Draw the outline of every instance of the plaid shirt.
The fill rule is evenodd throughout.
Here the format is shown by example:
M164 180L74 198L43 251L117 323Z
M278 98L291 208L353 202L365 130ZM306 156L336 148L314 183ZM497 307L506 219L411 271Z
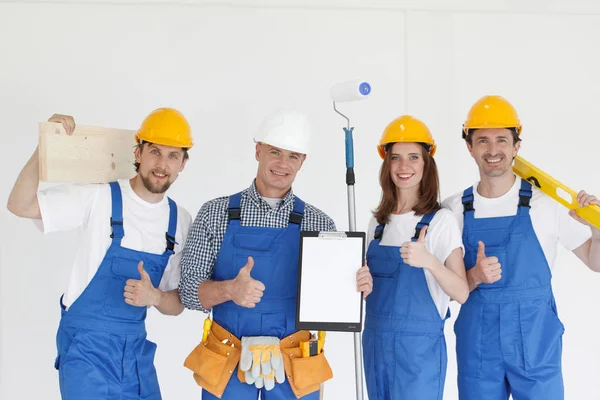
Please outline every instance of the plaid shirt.
M228 225L227 209L229 202L229 196L214 199L204 204L199 211L191 227L182 253L181 266L181 278L179 286L179 294L183 304L186 308L208 312L200 303L198 297L198 288L201 283L212 278L214 266ZM260 196L254 182L241 193L241 225L275 228L284 228L288 226L290 213L293 209L294 196L292 190L287 193L275 210ZM306 204L301 229L305 231L335 231L336 227L332 219L323 212L310 204Z

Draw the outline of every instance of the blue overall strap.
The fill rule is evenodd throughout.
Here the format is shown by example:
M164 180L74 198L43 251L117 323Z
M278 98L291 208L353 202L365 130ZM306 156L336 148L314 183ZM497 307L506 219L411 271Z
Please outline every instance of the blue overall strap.
M425 226L429 226L430 223L435 215L437 211L437 210L430 213L423 215L423 216L420 221L416 224L415 235L410 239L414 242L418 240L421 231Z
M169 208L169 217L168 230L166 234L167 246L165 252L169 252L170 254L174 254L174 247L176 243L175 240L177 225L178 211L176 203L170 198L168 198Z
M303 219L304 215L305 204L304 201L297 197L294 197L294 207L291 213L290 214L289 223L295 224L299 226L300 226Z
M463 214L469 213L470 212L474 212L474 208L473 204L474 200L473 192L473 188L472 186L468 188L463 192L462 200L463 208Z
M240 208L241 200L241 191L229 197L229 203L227 211L228 215L229 224L235 224L239 225L241 220L241 206Z
M374 232L374 240L381 240L385 226L385 224L381 224L377 226Z
M118 182L110 182L111 195L112 205L112 214L110 219L110 223L112 228L112 232L110 237L120 243L120 242L124 235L123 223L122 204L122 197L120 187Z
M464 191L462 196L463 212L465 220L469 219L470 220L474 220L474 206L473 185Z
M523 179L521 183L519 194L518 215L528 215L531 207L530 205L530 201L532 197L532 187L530 183Z

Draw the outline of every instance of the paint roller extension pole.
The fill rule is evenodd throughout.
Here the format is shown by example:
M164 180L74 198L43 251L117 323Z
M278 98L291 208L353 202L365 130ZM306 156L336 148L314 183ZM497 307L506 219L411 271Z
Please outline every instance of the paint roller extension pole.
M370 85L366 82L358 81L351 81L338 84L333 87L330 92L330 96L333 100L333 107L336 112L346 119L348 127L344 128L345 136L346 175L348 206L349 230L352 232L356 231L356 218L355 195L354 187L355 183L354 162L353 137L352 136L353 130L350 126L350 120L336 109L336 102L343 102L361 100L365 98L370 93L371 89ZM354 337L355 372L356 392L356 400L363 400L363 381L362 358L361 333L355 332Z
M352 233L356 231L355 191L354 190L355 179L354 168L353 151L352 128L348 129L344 129L346 136L346 158L347 170L346 175L348 203L349 229ZM363 380L362 359L361 332L354 332L354 339L355 372L356 390L356 400L363 400Z

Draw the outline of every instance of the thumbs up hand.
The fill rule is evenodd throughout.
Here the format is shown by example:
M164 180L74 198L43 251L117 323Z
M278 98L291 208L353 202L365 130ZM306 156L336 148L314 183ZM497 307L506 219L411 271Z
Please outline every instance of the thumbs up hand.
M435 257L429 252L425 245L425 236L428 226L426 225L421 230L417 241L415 242L410 241L403 244L400 249L401 256L405 263L413 267L429 269L437 265Z
M158 306L160 300L161 290L154 288L149 275L145 270L143 266L143 261L138 262L138 271L140 275L140 280L132 279L127 279L124 294L126 304L142 307L153 306Z
M478 245L478 250L476 260L476 264L473 268L473 276L477 284L485 283L490 284L498 281L501 279L502 273L501 265L497 257L493 256L488 258L485 253L485 246L483 242L479 240Z
M252 278L251 276L251 272L254 266L254 262L252 257L248 257L248 262L240 270L237 276L233 280L231 295L231 298L234 303L240 306L250 308L254 308L256 303L260 302L266 286L261 282Z

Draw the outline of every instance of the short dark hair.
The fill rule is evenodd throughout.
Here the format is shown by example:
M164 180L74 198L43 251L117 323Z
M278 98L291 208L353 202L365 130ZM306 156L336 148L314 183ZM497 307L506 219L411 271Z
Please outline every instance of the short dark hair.
M512 134L513 140L513 145L520 141L521 141L520 135L517 132L517 128L511 127L513 128L505 128L510 130ZM471 145L472 145L472 134L478 129L468 129L467 132L465 140Z
M150 145L154 144L152 142L142 141L136 146L140 148L140 153L143 149L144 145ZM184 161L188 159L189 158L188 149L189 148L182 148L184 155L183 154L183 159ZM137 172L138 172L140 164L136 161L134 163L136 173Z

